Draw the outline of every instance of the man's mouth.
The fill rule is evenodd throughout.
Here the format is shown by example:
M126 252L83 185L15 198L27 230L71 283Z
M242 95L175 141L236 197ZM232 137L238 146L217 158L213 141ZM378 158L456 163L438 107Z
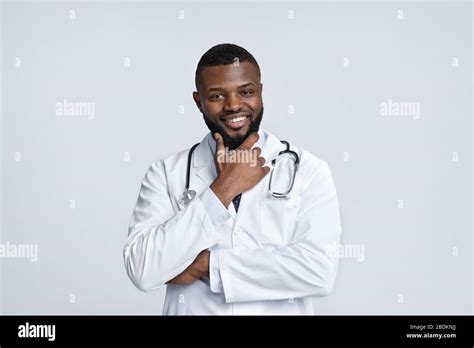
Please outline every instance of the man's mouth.
M236 130L241 128L247 124L249 119L250 115L235 115L233 116L228 116L224 118L221 119L226 126L227 127Z

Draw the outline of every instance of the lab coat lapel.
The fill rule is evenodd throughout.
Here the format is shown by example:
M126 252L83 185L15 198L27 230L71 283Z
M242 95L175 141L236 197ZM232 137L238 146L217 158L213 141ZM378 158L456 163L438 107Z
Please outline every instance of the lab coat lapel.
M209 133L200 143L195 152L193 159L193 169L195 174L206 186L210 186L215 178L216 172L214 163L214 159L209 147L208 142Z

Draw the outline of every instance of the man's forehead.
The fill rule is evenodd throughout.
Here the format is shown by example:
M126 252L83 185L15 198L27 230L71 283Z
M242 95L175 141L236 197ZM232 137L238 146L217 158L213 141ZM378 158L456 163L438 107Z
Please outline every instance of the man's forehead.
M200 80L202 84L206 89L216 85L237 86L245 83L252 82L255 84L259 83L258 69L252 63L246 62L240 62L234 64L205 67L201 72Z

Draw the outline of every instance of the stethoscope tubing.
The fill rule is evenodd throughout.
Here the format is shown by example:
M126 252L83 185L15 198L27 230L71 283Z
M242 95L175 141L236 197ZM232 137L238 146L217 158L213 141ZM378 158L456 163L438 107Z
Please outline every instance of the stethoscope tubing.
M289 191L285 193L271 193L276 198L283 198L291 192L298 167L300 162L298 154L290 149L290 143L284 140L279 141L286 146L285 150L279 152L278 157L272 160L272 165L275 165L277 158L282 155L288 153L294 156L295 162L295 174L292 181ZM191 162L193 153L196 148L200 143L195 143L189 151L187 161L186 179L186 183L184 195L193 190L190 190L190 184ZM273 174L271 172L271 177Z

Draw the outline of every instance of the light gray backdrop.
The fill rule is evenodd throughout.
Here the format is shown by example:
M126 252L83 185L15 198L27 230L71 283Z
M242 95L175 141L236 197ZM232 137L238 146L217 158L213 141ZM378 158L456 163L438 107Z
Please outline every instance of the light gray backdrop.
M334 3L316 2L222 2L200 1L174 2L3 2L2 7L1 212L1 240L4 245L32 244L38 246L38 259L1 257L1 312L7 314L160 314L164 290L146 294L139 292L126 277L122 256L128 225L142 179L151 162L188 147L201 139L207 130L192 100L195 67L202 53L217 43L232 42L243 46L253 53L261 66L265 109L263 127L330 162L340 199L343 223L343 244L363 252L358 258L345 253L333 295L315 300L318 314L447 313L472 313L473 274L472 259L472 5L467 2ZM91 107L62 115L56 104L66 100ZM385 113L382 107L392 102L391 112ZM413 106L397 113L395 107Z

